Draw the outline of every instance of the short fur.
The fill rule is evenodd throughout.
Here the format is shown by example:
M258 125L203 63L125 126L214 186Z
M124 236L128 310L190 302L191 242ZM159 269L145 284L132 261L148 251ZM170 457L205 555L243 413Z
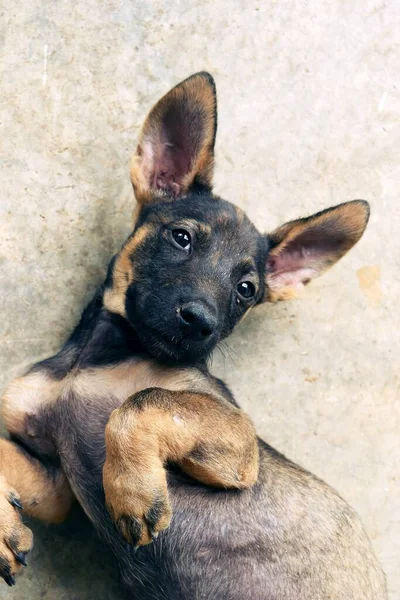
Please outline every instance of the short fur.
M240 410L226 386L209 373L206 359L219 341L228 335L250 308L267 300L285 299L298 293L305 285L344 255L360 238L368 221L368 204L358 200L285 225L269 235L261 235L242 211L212 194L212 178L216 124L216 92L211 76L202 72L181 83L158 102L146 120L130 171L138 205L133 233L110 264L106 280L84 312L77 328L57 355L34 366L27 375L13 382L3 397L3 414L11 439L0 441L0 573L10 586L22 568L33 539L18 515L22 507L31 515L55 523L65 517L75 496L118 559L123 582L134 600L385 600L385 579L357 516L333 489L256 438L252 424Z

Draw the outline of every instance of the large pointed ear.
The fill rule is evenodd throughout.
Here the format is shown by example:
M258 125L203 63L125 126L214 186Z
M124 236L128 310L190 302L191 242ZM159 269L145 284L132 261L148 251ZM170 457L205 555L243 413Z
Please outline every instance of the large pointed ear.
M267 257L266 276L266 292L265 299L270 301L285 300L295 296L313 279L319 276L334 264L350 250L361 237L366 227L369 217L369 204L362 200L355 200L326 210L310 217L290 222L282 226L267 236L270 250Z
M212 184L215 140L217 124L217 107L215 83L210 74L202 72L190 77L175 87L159 100L146 118L140 137L139 143L131 164L131 178L137 201L142 205L161 195L171 198L182 196L193 190L211 189Z

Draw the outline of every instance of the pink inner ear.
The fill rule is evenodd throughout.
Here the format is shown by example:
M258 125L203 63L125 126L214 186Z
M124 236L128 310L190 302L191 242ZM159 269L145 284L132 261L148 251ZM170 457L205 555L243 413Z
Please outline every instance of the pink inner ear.
M290 288L298 292L314 278L319 275L317 270L310 268L303 268L292 271L277 273L269 273L268 277L268 286L273 290L288 288Z
M154 164L151 183L151 187L155 189L160 189L171 192L176 196L182 191L182 178L189 172L190 166L189 159L182 150L183 149L170 142L159 142L156 147L155 152L156 156Z
M319 275L318 264L323 257L319 252L310 250L303 247L298 247L292 250L284 249L281 254L267 258L267 273L268 281L270 286L282 288L285 287L290 287L298 290Z
M300 270L309 270L310 262L314 262L318 257L315 252L313 252L304 248L299 248L292 250L288 249L284 249L281 254L269 257L267 261L267 272L272 274L274 276L281 275L285 273L293 273Z
M329 252L329 242L326 247L318 243L315 243L316 240L311 240L315 245L307 246L303 245L301 239L295 239L285 247L279 254L271 256L267 259L267 278L269 287L273 289L280 289L289 288L298 292L313 279L319 275L322 269Z
M345 232L332 226L321 226L310 227L302 232L292 240L287 243L279 254L271 256L267 259L267 271L274 277L287 273L297 273L296 279L309 279L318 275L320 271L324 269L329 261L340 250L347 240Z
M190 172L201 142L202 135L198 128L194 128L193 114L186 114L185 111L170 109L163 117L159 129L152 139L147 140L147 164L151 167L147 170L150 186L154 189L160 189L171 193L176 196L183 192L183 179Z

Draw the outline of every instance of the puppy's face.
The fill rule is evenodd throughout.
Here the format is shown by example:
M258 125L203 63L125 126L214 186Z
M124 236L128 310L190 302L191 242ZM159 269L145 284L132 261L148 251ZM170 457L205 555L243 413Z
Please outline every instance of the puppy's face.
M135 248L132 266L133 270L133 279L127 290L125 302L126 317L135 329L147 349L158 358L179 361L193 361L207 355L221 339L227 336L246 312L263 297L264 289L265 251L265 240L245 216L232 205L204 194L199 204L199 196L195 194L171 203L160 203L149 206L142 210L132 242Z
M368 218L368 204L362 201L351 202L285 225L268 235L261 235L241 210L213 195L211 186L216 125L216 99L214 82L208 74L201 73L188 79L172 90L157 103L146 120L138 147L132 162L131 176L138 204L134 231L114 260L104 295L104 307L124 317L136 331L147 351L161 361L176 362L196 362L206 357L224 337L228 335L251 307L266 300L286 299L294 296L312 279L328 268L349 250L363 234Z

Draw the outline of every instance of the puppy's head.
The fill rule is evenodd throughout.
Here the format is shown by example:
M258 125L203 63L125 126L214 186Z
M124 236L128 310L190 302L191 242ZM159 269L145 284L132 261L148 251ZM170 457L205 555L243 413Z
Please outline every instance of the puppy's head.
M354 201L334 207L310 217L287 223L270 234L260 234L241 209L213 195L212 183L217 114L215 83L208 73L199 73L182 82L162 98L151 111L144 124L137 149L132 161L131 178L137 201L134 230L113 262L104 295L104 308L125 317L136 331L146 349L157 358L164 361L194 362L205 358L222 338L227 336L250 308L267 300L274 301L293 297L312 279L320 275L344 255L360 238L368 222L369 208L365 201Z

